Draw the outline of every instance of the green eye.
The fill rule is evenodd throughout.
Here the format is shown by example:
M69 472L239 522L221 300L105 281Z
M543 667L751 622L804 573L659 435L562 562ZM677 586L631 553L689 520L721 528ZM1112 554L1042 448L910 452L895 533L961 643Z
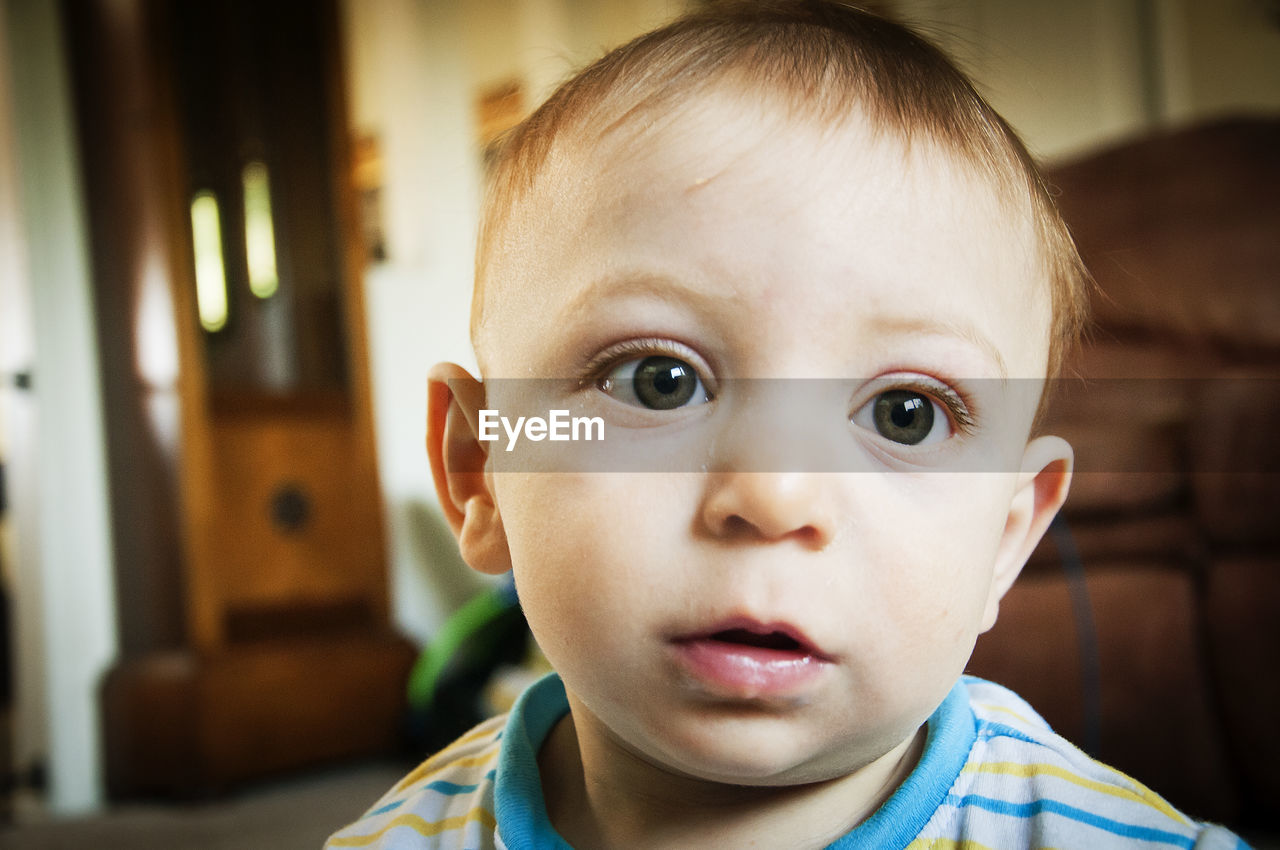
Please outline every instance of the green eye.
M636 396L647 407L664 410L681 407L692 399L699 386L699 379L690 365L677 359L663 356L648 357L639 363L632 380Z
M664 354L626 361L615 368L600 382L601 389L622 401L655 410L671 410L691 404L700 404L710 400L695 367L684 361Z
M879 394L869 403L851 417L854 423L873 430L886 439L902 445L913 446L945 439L950 433L948 416L931 397L923 392L907 389L892 389Z

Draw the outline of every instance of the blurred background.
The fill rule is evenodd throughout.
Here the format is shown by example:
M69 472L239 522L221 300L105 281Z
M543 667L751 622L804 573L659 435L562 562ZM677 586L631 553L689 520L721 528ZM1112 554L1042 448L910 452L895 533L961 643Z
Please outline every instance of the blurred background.
M0 0L0 817L19 824L81 821L132 799L226 799L263 783L406 751L405 685L415 660L463 605L490 589L462 565L437 509L423 450L427 367L443 359L474 366L467 335L474 236L486 150L576 67L698 3L690 0ZM1075 367L1108 378L1275 376L1280 349L1277 290L1280 4L1272 0L887 0L869 5L914 25L947 48L1047 165L1101 288L1099 344ZM1188 391L1118 437L1109 425L1128 414L1101 406L1076 416L1077 440L1115 454L1159 453L1142 472L1102 472L1074 503L1076 536L1047 544L994 636L979 647L974 669L1020 687L1054 724L1198 814L1260 830L1274 820L1278 649L1275 448L1249 484L1211 474L1213 446L1272 443L1276 403L1224 398L1249 410L1246 436L1202 427L1204 399ZM312 814L326 834L373 798Z

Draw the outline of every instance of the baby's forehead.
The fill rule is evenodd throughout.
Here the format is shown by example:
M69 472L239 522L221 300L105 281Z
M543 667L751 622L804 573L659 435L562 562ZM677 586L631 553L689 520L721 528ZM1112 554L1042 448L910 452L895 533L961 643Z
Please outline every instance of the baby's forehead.
M1014 219L1005 212L999 193L952 152L924 137L909 139L855 113L833 124L770 104L751 103L732 92L703 95L654 121L600 131L585 127L552 150L535 185L512 214L488 286L483 345L497 345L533 313L571 317L598 295L618 296L619 310L638 300L630 295L662 293L654 280L685 280L691 288L735 303L709 307L759 307L759 302L786 294L751 281L822 281L824 285L796 286L812 303L808 326L815 336L836 335L849 324L851 307L841 287L888 280L918 265L917 286L928 272L920 258L948 256L970 268L990 268L990 279L1011 282L1001 288L1043 287L1043 277L1034 270L1033 233L1026 215ZM948 304L969 310L976 298L992 297L994 286L971 295L955 287L921 292L927 297L895 303L892 324L946 326ZM883 221L902 223L898 229L876 230Z
M910 132L886 125L869 110L854 104L838 115L802 109L784 98L717 84L649 113L632 114L601 126L568 127L551 148L529 191L510 212L518 239L535 248L549 243L547 231L569 228L597 229L603 216L625 217L651 213L655 207L676 208L698 204L703 196L728 193L735 208L748 212L767 204L772 216L801 215L834 199L856 206L869 185L881 196L922 200L957 217L982 217L994 223L993 237L1034 248L1033 210L1025 197L953 145L924 131ZM909 215L914 212L905 206L895 211Z
M702 86L680 98L649 105L638 111L628 111L611 121L567 127L551 149L561 155L564 164L585 173L629 166L665 171L687 164L690 157L697 157L701 164L716 160L727 166L754 151L767 151L768 157L751 163L762 170L784 173L809 164L796 158L802 151L830 158L847 149L900 146L906 140L902 133L882 125L868 110L855 104L835 115L790 101L784 94L722 82Z
M855 100L841 101L838 108L799 101L789 92L753 87L726 78L640 109L605 111L591 121L568 123L548 145L548 155L530 182L530 196L562 202L571 197L592 199L609 192L621 174L650 175L656 180L693 171L691 192L731 170L739 178L819 180L824 190L837 191L850 174L874 169L885 181L925 180L963 186L975 202L991 200L1002 204L1018 219L1030 216L1023 176L990 157L975 156L973 148L937 132L927 120L907 127L886 119L874 105Z

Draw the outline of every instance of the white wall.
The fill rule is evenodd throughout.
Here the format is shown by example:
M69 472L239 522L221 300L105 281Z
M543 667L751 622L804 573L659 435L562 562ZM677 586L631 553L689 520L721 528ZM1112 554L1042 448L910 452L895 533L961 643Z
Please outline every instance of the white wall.
M1157 23L1163 33L1161 58L1168 78L1167 111L1172 120L1245 112L1280 111L1280 6L1267 0L1156 0Z
M11 132L19 180L3 211L21 211L21 226L12 230L26 265L17 267L3 294L14 326L34 328L34 345L17 355L33 357L34 391L6 408L6 426L15 425L14 448L26 448L18 466L37 475L14 480L16 550L18 679L16 745L18 758L47 754L50 786L47 802L53 812L65 814L93 809L102 800L97 685L115 655L114 595L98 363L78 165L57 4L30 0L3 0L4 42L13 120ZM25 294L8 301L26 282Z
M1071 4L1035 0L901 0L903 18L943 45L971 76L987 99L1018 131L1036 156L1052 158L1137 132L1149 123L1140 0L1080 0Z
M565 77L618 45L669 20L689 6L687 0L472 0L466 3L462 21L464 43L473 91L514 79L522 80L532 106L544 100Z
M936 37L973 77L995 108L1016 127L1034 153L1051 161L1152 129L1241 112L1280 111L1280 17L1262 0L1080 0L1071 4L1050 0L899 0L898 6L909 21Z

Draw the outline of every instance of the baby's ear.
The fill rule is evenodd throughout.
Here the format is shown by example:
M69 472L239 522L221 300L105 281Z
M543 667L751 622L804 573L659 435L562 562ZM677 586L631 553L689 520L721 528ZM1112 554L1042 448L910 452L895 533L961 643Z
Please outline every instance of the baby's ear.
M428 380L427 448L437 493L444 516L457 538L463 559L474 569L483 573L500 574L511 569L510 555L501 518L493 492L491 476L486 472L487 444L478 439L478 416L486 395L484 385L461 367L451 363L440 363L431 369Z
M1000 601L1013 583L1065 500L1069 489L1074 454L1069 444L1059 437L1043 436L1030 441L1025 449L1016 487L1010 506L996 560L993 578L982 623L982 631L987 631L995 624Z

